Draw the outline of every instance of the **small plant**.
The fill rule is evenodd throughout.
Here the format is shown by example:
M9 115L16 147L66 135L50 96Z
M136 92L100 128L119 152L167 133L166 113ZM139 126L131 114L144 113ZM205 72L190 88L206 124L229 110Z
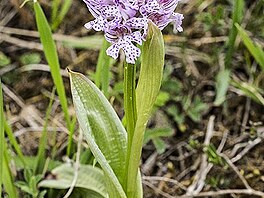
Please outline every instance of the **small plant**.
M24 180L26 181L19 181L15 182L15 185L19 188L26 194L24 197L40 198L44 198L45 195L47 191L46 190L42 191L39 191L38 186L37 186L41 179L42 179L42 175L34 175L32 170L28 169L25 169L24 172Z
M163 71L165 51L163 37L161 32L171 21L174 25L174 32L183 31L181 26L183 18L182 14L174 13L178 0L172 1L169 3L161 1L147 1L144 3L140 1L84 1L94 18L96 19L85 24L86 28L104 32L106 40L103 46L104 51L100 53L97 70L95 76L95 85L91 81L81 74L68 70L70 77L73 100L81 130L97 163L99 163L105 177L104 184L107 194L103 193L99 193L98 197L123 198L138 198L143 197L141 178L139 167L142 148L145 130L160 89ZM34 1L34 8L36 15L37 24L47 61L51 68L51 72L60 99L67 123L67 127L71 131L73 124L69 117L63 84L61 78L56 78L59 74L59 64L54 42L51 35L51 30L40 6L37 1ZM107 99L108 91L109 75L108 70L110 61L107 55L115 59L119 57L119 51L123 52L125 56L124 69L124 82L123 84L125 117L123 119L124 126ZM164 145L159 137L151 137L160 151L164 150ZM141 62L138 82L136 85L136 63ZM40 185L53 188L56 187L45 180ZM100 177L88 176L92 182L99 182ZM67 151L71 150L72 137L73 133L71 132ZM169 132L160 136L166 136L171 135L171 132ZM59 177L59 173L54 168L54 172ZM74 186L78 186L78 178ZM101 92L97 86L99 86L103 92Z
M6 65L10 64L10 58L6 56L3 52L0 51L0 67L6 66Z
M174 22L174 31L183 31L181 26L183 15L174 12L177 5L178 1L173 1L168 4L162 1L148 1L144 4L140 1L85 1L89 10L96 19L85 24L86 28L104 32L106 40L112 44L106 50L106 54L117 60L121 49L125 56L124 71L124 106L125 110L124 127L105 96L100 91L92 82L82 75L69 70L73 100L76 110L78 120L87 142L95 158L102 167L106 180L108 196L113 198L122 197L134 198L139 197L143 197L142 191L142 187L139 170L138 170L143 142L144 133L161 85L164 61L164 44L161 31L169 22ZM136 61L141 55L141 64L138 83L136 86ZM142 45L141 49L134 44Z

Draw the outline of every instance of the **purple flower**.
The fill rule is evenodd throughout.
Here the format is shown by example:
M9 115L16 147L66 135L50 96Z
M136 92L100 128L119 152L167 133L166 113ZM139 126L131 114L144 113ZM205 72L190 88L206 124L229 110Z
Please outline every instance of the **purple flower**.
M150 20L162 30L170 23L173 23L174 27L174 32L183 31L182 26L183 15L174 12L179 1L180 0L84 0L89 10L95 19L85 24L86 29L93 29L96 31L103 31L108 42L112 44L107 50L107 54L117 60L121 48L125 54L127 62L134 64L136 60L140 55L140 49L134 45L136 44L141 45L143 40L146 38L148 26L148 21Z

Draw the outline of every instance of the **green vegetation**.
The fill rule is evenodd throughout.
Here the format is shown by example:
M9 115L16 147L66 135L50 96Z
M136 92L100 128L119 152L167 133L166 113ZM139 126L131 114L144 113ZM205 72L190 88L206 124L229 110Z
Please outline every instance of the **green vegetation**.
M263 173L263 165L258 158L263 156L263 147L264 73L264 1L245 1L241 0L229 1L189 1L179 5L180 12L184 13L184 32L173 35L170 27L164 30L164 37L155 35L155 39L149 39L141 46L142 58L132 67L127 63L123 69L123 56L118 60L111 59L105 52L109 45L102 35L83 29L83 24L93 18L87 14L85 3L68 0L54 0L47 3L40 1L30 1L17 11L16 17L6 10L18 9L14 2L3 0L8 9L0 8L0 63L0 196L13 198L20 197L38 198L53 197L120 197L133 196L133 189L140 194L142 189L140 175L141 170L144 189L144 197L154 197L158 193L160 197L185 195L189 193L200 194L221 192L229 197L228 190L233 194L245 194L245 196L264 196ZM133 156L134 152L140 155L143 144L142 158ZM166 46L157 49L151 45L163 46L163 38ZM158 58L165 52L165 60ZM69 68L69 78L65 68ZM140 171L136 168L141 163Z

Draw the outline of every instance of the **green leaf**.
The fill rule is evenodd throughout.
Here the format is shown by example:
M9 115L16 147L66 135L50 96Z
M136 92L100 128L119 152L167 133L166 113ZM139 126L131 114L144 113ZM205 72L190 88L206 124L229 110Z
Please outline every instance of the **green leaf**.
M156 148L158 153L161 154L166 150L166 145L164 141L162 139L158 138L154 138L153 141L153 143L155 147Z
M180 125L184 123L185 119L185 116L180 111L177 107L176 105L172 105L174 106L169 106L166 108L166 112L170 115L173 116L173 120L178 124Z
M40 35L40 39L43 46L44 53L51 70L51 74L55 85L65 117L68 129L70 129L71 121L70 122L70 117L68 111L67 100L64 87L62 78L60 74L60 66L57 52L55 42L54 42L49 24L41 7L37 1L34 1L34 9L36 16L36 21L38 30Z
M199 122L201 119L202 112L206 109L207 109L207 105L206 104L202 102L201 98L198 96L196 96L190 108L188 108L187 113L190 118L195 122Z
M4 157L3 170L3 174L1 175L0 176L3 176L4 180L3 179L3 184L5 191L8 195L11 198L16 198L18 197L15 185L14 184L14 180L9 166L10 162L10 157L7 152L7 146L4 141Z
M142 47L142 59L139 78L137 87L136 92L137 116L137 120L133 137L131 147L131 152L130 152L128 165L127 190L128 197L132 197L136 186L136 182L142 149L145 129L146 129L147 123L151 115L152 109L155 102L160 89L162 78L164 63L164 58L165 54L163 37L161 31L150 21L148 31L148 35Z
M172 129L168 128L161 128L159 129L155 129L147 130L145 133L144 139L144 143L145 145L148 141L152 140L154 145L157 150L157 152L161 154L162 153L164 152L166 148L166 144L165 143L161 138L162 137L168 137L173 135L173 133Z
M165 105L170 99L170 95L169 92L161 91L158 95L157 100L156 98L155 104L156 106L161 107Z
M46 146L48 142L48 133L47 129L48 125L48 121L50 117L52 109L54 99L55 95L55 89L53 89L52 92L48 107L47 106L46 113L44 127L41 136L40 141L38 147L37 159L37 163L35 165L34 173L37 174L43 173L44 165L45 167L46 157L45 159L46 153Z
M0 195L2 194L2 190L3 176L4 157L4 144L5 140L4 131L4 119L3 104L3 100L2 85L1 78L0 80Z
M243 42L249 51L256 61L261 67L264 72L264 52L259 45L255 45L251 39L249 37L245 31L239 24L235 24L235 25L238 30L240 37L241 37Z
M20 157L15 155L13 159L17 169L18 170L24 169L25 166L28 170L29 169L33 170L35 168L35 164L37 163L38 158L35 156L24 156L24 164L22 161ZM61 163L60 161L50 160L49 159L49 163L47 169L49 171L56 167L60 165Z
M232 25L227 42L226 43L227 50L225 58L225 68L224 70L219 72L217 76L216 83L216 87L217 95L214 104L217 106L221 105L225 100L229 84L231 69L231 62L235 49L235 43L237 36L237 30L235 26L236 23L241 23L244 15L243 15L245 7L244 2L244 0L235 0L234 2L232 18Z
M78 177L76 182L75 187L83 188L94 192L97 193L98 197L107 197L107 193L105 184L105 180L104 175L102 170L96 167L94 167L90 165L80 165L80 167L78 171ZM41 187L59 189L66 189L70 188L71 185L74 178L74 167L69 164L64 164L56 168L51 171L53 176L55 176L54 179L47 179L40 182L38 186Z
M13 179L9 165L9 158L7 146L5 139L4 132L4 119L5 121L3 106L3 100L2 83L0 78L0 197L2 194L2 184L3 184L5 191L9 196L11 198L16 198L17 196L16 188L15 187L13 183Z
M52 30L56 30L57 28L61 23L68 12L72 4L72 0L64 0L61 8L60 13L55 15L57 17L53 17L52 28ZM54 10L57 11L59 10Z
M23 54L20 58L21 63L24 65L32 64L36 64L40 63L41 59L41 55L38 53L25 53L27 54Z
M34 194L32 190L28 185L28 184L22 181L18 181L14 183L16 184L15 185L22 190L22 191L27 193L28 194L33 195Z
M146 130L144 138L144 144L146 144L148 142L152 139L158 138L161 137L168 137L173 135L173 132L171 128L162 128L158 129L152 129Z
M231 66L230 66L232 58L235 48L235 43L237 36L237 30L235 26L236 23L241 23L244 15L243 16L245 6L244 4L244 0L235 0L234 3L232 18L232 26L229 35L227 43L227 51L225 59L225 67L226 69L230 69Z
M230 79L230 75L231 71L228 69L226 69L219 72L216 78L216 89L217 93L216 94L216 98L214 102L215 105L218 106L222 104L225 101Z
M28 168L24 169L24 173L23 171L25 181L28 183L29 183L30 179L33 175L33 173L31 169Z
M71 82L71 89L78 120L87 142L92 152L104 171L106 178L111 179L111 183L114 187L116 192L118 192L118 197L126 197L121 184L123 184L125 175L125 169L127 142L127 134L122 124L114 110L103 94L92 82L80 73L69 71Z
M4 53L0 51L0 67L5 66L9 64L10 64L11 61L9 57L7 57Z
M95 77L96 77L95 82L96 86L100 88L106 97L109 95L108 90L110 82L110 65L111 57L106 54L106 51L109 46L110 48L110 43L105 40L107 39L104 39L103 42L102 47L100 51L98 60L96 68L96 72Z
M61 42L67 47L81 49L90 49L97 50L101 49L104 38L103 36L99 35L93 35L89 36L80 38L73 37L69 39L65 39Z
M4 125L5 131L9 140L9 142L13 147L16 152L22 163L22 166L24 169L25 165L25 159L24 161L25 156L24 156L21 148L15 137L11 127L10 126L7 122L5 118L4 119Z
M247 96L252 99L256 102L261 104L264 105L264 99L260 92L260 89L259 89L253 85L245 82L236 81L232 80L231 83L232 85L240 90Z

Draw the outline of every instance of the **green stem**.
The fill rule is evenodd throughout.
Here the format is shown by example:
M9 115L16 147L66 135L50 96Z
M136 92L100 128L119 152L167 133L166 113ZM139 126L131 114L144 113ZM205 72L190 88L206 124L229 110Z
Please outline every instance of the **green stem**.
M131 146L135 128L137 118L136 101L136 94L135 90L136 84L135 80L136 74L136 66L132 64L129 64L125 62L124 67L124 102L125 116L126 126L128 137L127 153L126 166L126 176L128 176L129 161L131 152ZM127 177L124 186L125 192L127 188L127 183L129 179Z

